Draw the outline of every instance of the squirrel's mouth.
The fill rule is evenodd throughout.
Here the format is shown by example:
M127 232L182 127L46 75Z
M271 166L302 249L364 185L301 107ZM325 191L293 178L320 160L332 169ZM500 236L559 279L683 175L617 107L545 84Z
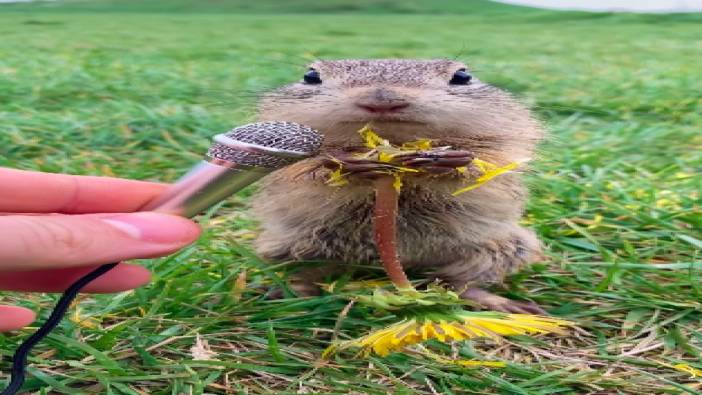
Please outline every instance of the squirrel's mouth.
M413 112L404 110L399 111L382 112L359 111L342 118L347 122L361 122L368 123L372 122L395 123L407 123L420 124L427 123L417 117Z
M359 127L369 124L376 125L382 125L390 128L393 124L402 125L425 125L428 123L417 120L412 119L408 119L384 117L364 117L366 118L350 119L338 121L339 124L347 124L360 125Z
M415 111L414 112L411 103L405 100L387 100L383 101L363 99L353 103L352 117L370 122L374 121L391 122L399 122L403 123L410 122L417 122Z

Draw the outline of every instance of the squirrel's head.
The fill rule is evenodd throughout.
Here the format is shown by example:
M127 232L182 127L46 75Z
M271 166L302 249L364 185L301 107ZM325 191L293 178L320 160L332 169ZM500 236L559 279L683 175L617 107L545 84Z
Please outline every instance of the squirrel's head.
M282 120L301 123L325 133L325 144L331 147L351 147L361 145L360 137L356 132L369 122L381 136L396 144L425 137L449 144L476 149L475 145L486 145L485 150L498 150L503 146L521 142L529 146L529 152L541 135L541 130L527 109L502 90L482 82L463 63L450 60L334 60L313 62L304 73L301 80L266 94L260 105L260 117L262 121Z

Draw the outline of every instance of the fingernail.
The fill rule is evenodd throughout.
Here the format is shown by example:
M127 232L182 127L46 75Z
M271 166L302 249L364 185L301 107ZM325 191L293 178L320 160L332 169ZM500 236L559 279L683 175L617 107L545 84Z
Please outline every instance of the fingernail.
M132 238L144 241L156 243L171 244L194 241L199 234L199 230L195 224L187 219L170 215L144 212L144 213L125 214L101 218L102 221L126 234Z

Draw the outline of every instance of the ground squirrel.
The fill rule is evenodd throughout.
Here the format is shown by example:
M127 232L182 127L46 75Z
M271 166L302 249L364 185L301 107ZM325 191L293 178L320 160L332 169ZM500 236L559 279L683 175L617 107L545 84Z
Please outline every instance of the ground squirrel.
M300 295L313 295L320 292L315 283L347 263L370 263L378 260L372 233L373 190L370 183L360 177L351 179L350 185L338 188L325 185L327 169L320 166L325 154L342 155L363 146L358 130L370 123L381 136L396 144L428 137L438 145L471 152L478 158L502 165L512 162L526 163L532 156L536 145L543 136L541 125L528 110L509 94L476 78L463 63L450 60L334 60L313 62L300 82L285 86L265 95L260 103L259 120L264 121L293 121L317 129L325 135L325 143L320 155L275 172L266 178L254 202L254 211L262 224L262 231L256 242L257 251L264 258L273 261L318 260L330 262L328 267L307 269L292 275L291 285ZM399 254L405 268L422 268L449 284L461 294L488 309L519 313L543 313L534 303L513 301L490 293L482 288L502 281L506 275L541 257L540 244L533 232L518 226L527 194L518 171L501 175L478 188L455 197L451 193L466 184L457 177L406 177L400 197L398 223Z

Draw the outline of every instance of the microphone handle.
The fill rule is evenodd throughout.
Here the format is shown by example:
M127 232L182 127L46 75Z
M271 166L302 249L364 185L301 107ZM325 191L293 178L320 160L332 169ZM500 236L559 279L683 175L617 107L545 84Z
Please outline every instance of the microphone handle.
M190 218L223 200L266 175L274 169L241 165L221 160L208 158L194 167L161 195L143 207L138 211L152 211Z

